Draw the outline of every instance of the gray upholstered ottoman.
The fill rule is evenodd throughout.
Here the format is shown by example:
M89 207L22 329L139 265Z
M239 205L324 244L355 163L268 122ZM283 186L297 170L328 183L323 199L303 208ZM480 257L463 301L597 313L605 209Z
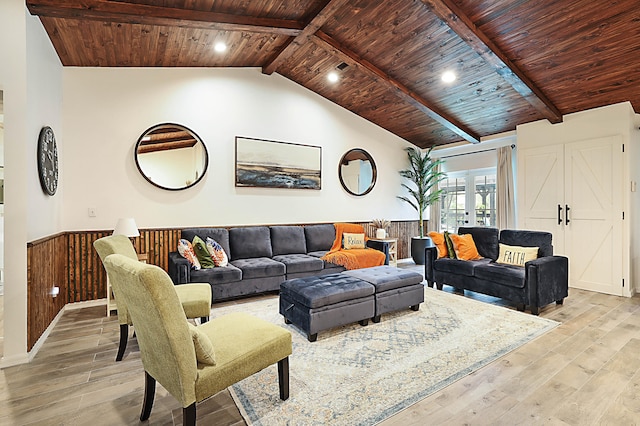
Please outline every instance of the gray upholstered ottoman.
M380 321L382 314L403 309L410 307L412 310L417 311L420 303L424 302L424 295L423 276L419 273L388 266L379 266L375 267L346 271L341 273L365 281L375 286L375 314L372 320L376 323Z
M280 286L279 313L283 315L286 323L292 323L304 331L307 335L308 340L312 342L317 340L317 332L359 321L362 326L368 325L368 320L374 317L375 309L374 293L376 288L368 283L357 278L340 273L299 278L284 281Z

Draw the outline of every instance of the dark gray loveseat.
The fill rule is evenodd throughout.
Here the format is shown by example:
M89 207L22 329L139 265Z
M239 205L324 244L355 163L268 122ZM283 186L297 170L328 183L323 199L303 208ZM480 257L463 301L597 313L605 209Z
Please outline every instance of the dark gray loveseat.
M196 235L205 240L210 237L221 245L229 258L229 266L195 270L191 269L189 262L178 253L173 251L169 255L168 272L175 284L194 282L205 282L211 284L212 294L212 302L279 290L281 283L289 279L340 272L346 270L342 266L327 262L320 259L331 247L335 238L335 226L331 223L302 226L256 226L225 228L190 228L182 230L182 238L192 241ZM368 246L386 252L388 265L388 245L369 241Z
M568 293L568 260L565 256L553 256L552 235L546 232L518 230L502 230L499 234L496 228L470 227L460 227L458 234L471 234L479 253L484 259L473 261L467 261L445 258L437 259L437 251L435 247L427 247L425 254L425 277L430 287L435 283L440 290L444 283L458 289L469 290L509 300L516 303L518 310L524 310L525 306L529 306L533 315L537 315L541 307L553 302L561 304ZM499 255L499 243L512 246L539 247L537 259L527 262L524 267L501 264L495 262Z

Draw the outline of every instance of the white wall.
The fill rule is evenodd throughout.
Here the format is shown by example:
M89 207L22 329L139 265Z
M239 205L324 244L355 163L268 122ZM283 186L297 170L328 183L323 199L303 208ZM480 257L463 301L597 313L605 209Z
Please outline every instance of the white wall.
M255 69L136 69L64 68L63 126L65 131L65 167L62 182L64 189L64 229L69 230L112 229L119 217L134 217L140 228L347 221L366 221L381 217L391 220L416 220L416 215L410 206L397 199L401 181L398 171L406 166L405 141L292 82L276 74L268 76ZM241 136L322 146L322 190L236 188L234 184L235 136ZM133 157L133 147L144 129L162 122L172 122L185 125L200 136L209 151L209 169L202 182L184 191L167 191L152 187L138 172ZM337 175L340 158L348 149L361 147L371 154L378 167L378 180L372 192L363 197L352 196L342 189ZM90 218L86 212L89 207L96 208L98 216Z
M39 20L29 15L22 0L3 0L0 6L0 86L3 91L5 132L4 136L5 182L5 241L10 241L10 250L5 250L4 324L4 352L2 362L4 366L26 361L26 302L27 272L26 249L27 242L36 238L57 233L61 230L61 194L54 197L44 197L38 181L36 155L37 137L43 124L51 125L61 138L60 118L61 98L61 65ZM62 152L61 142L58 150Z

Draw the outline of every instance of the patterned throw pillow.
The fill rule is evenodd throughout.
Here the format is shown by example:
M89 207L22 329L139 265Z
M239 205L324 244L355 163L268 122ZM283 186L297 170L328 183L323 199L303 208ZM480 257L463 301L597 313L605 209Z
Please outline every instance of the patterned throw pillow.
M445 231L444 233L444 237L447 249L448 257L452 259L457 259L457 258L454 245L449 232Z
M215 266L214 262L206 246L206 244L201 238L196 235L193 240L192 243L194 251L200 263L202 268L207 269L214 268Z
M511 246L500 243L499 246L499 256L495 263L499 263L517 266L524 267L526 262L537 259L539 247L529 247Z
M185 239L180 239L178 245L177 249L179 254L183 257L188 260L191 265L192 269L198 270L202 268L196 256L191 243Z
M343 233L343 245L345 250L352 249L365 249L365 234Z
M216 267L223 267L228 266L228 257L221 245L216 241L209 237L207 237L206 242L206 246Z

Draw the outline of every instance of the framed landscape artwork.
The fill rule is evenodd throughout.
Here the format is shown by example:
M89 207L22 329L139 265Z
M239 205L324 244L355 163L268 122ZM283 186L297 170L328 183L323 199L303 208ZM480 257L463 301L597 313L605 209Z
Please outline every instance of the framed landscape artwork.
M303 189L321 190L321 147L315 146L242 137L237 136L236 141L235 187L257 187Z

